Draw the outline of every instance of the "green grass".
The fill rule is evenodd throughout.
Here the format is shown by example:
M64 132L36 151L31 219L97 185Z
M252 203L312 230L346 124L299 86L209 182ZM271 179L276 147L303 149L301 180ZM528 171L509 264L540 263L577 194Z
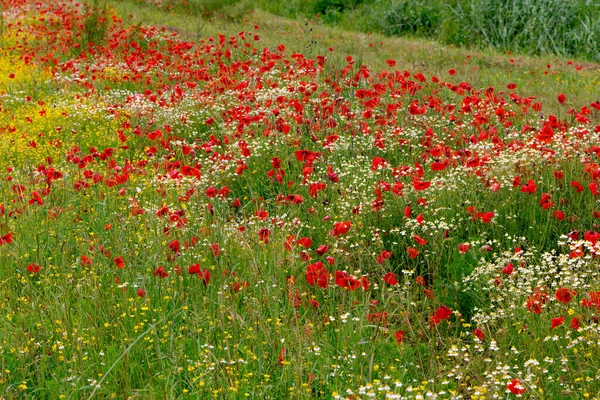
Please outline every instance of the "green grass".
M444 43L473 48L490 48L536 55L551 54L567 57L578 57L596 62L600 61L600 24L600 7L592 1L580 0L565 2L557 0L504 1L498 0L455 0L451 1L429 0L411 1L397 0L314 0L281 2L272 0L237 0L219 1L193 0L187 1L171 0L163 4L165 9L178 10L209 18L219 16L239 20L242 12L251 9L259 9L288 18L297 19L317 17L329 25L352 31L376 32L392 36L404 36L421 37L437 40Z
M464 49L416 38L391 38L376 34L354 32L331 27L317 20L290 20L257 10L248 10L238 22L225 19L205 20L193 14L188 14L177 9L159 12L140 2L125 1L111 3L117 13L123 17L134 15L133 21L168 27L193 40L210 37L222 33L228 36L235 35L241 31L253 31L255 23L261 27L258 33L264 46L274 48L281 43L308 56L323 55L334 65L344 66L348 54L376 71L387 67L386 60L395 60L397 69L443 78L448 77L448 69L453 68L457 71L453 78L456 82L467 81L476 88L486 88L491 86L504 89L509 83L515 83L523 96L532 96L542 103L547 113L557 113L560 106L556 100L557 92L564 92L572 106L597 101L600 64L554 56L533 57L521 54L502 53L491 50Z

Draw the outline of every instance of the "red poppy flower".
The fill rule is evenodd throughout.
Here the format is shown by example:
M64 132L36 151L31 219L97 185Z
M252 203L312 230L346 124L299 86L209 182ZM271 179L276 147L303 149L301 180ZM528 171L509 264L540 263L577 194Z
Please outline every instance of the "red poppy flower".
M298 239L297 242L299 245L305 248L310 248L311 244L312 246L312 241L311 239L307 237L303 237L303 238Z
M419 253L419 252L416 248L412 247L408 247L407 250L407 251L409 258L413 259L417 257Z
M581 246L580 246L569 253L569 258L573 259L575 258L579 258L583 256L583 252Z
M137 296L142 298L145 297L146 293L145 289L143 288L139 288L137 292Z
M398 344L401 344L403 340L405 335L403 330L399 330L394 333L394 336Z
M275 157L271 159L271 164L273 167L273 168L277 169L281 167L281 159L279 157Z
M331 166L332 165L328 165L328 170L327 174L328 178L331 182L337 183L339 180L338 176L333 170ZM337 136L335 136L336 138L337 141Z
M431 183L432 182L427 181L413 180L413 188L418 191L426 190L426 189L430 187Z
M507 389L512 393L518 395L524 394L526 391L526 389L521 382L517 379L513 379L513 380L509 382L506 386Z
M438 308L434 314L434 316L440 320L445 320L449 319L452 314L452 310L446 306L444 305L443 305Z
M433 315L431 315L429 320L429 324L431 328L432 328L439 324L441 321L437 316Z
M581 193L583 190L583 188L581 184L577 181L574 181L570 182L570 185L576 189L577 193Z
M426 77L421 73L416 73L413 77L420 82L424 82L426 81Z
M198 272L198 276L201 281L203 282L204 286L208 286L209 283L211 278L211 274L209 270L207 269L203 270L201 270Z
M329 246L324 245L320 245L316 250L315 252L320 256L321 256L326 253L329 249Z
M361 284L364 291L368 290L370 286L370 283L367 277L366 276L362 276L364 277L361 277Z
M375 156L372 160L372 165L371 169L374 171L378 170L380 168L384 168L388 166L390 164L389 163L386 159L379 157Z
M508 263L503 269L502 272L506 275L511 275L514 270L514 267L512 263Z
M336 222L333 229L330 233L330 235L335 237L340 236L346 234L349 230L352 224L349 220L345 222Z
M416 277L415 281L417 285L422 286L426 286L426 282L424 278L420 275Z
M39 264L32 264L34 263L30 264L26 267L29 272L34 274L39 272L41 268Z
M535 193L537 189L537 187L534 181L533 180L529 180L526 184L521 187L520 191L524 193L528 193L531 194Z
M113 260L114 263L118 268L123 269L125 265L124 262L123 258L120 256L116 257Z
M328 287L329 283L329 273L321 261L308 265L306 269L306 279L308 284L312 286L316 285L324 289Z
M311 197L316 198L317 198L318 192L325 190L327 188L327 184L323 182L319 182L315 183L311 183L309 186L309 193Z
M450 68L448 71L448 74L451 75L451 76L456 74L456 70L454 68Z
M312 163L321 153L318 152L314 153L308 150L297 150L299 151L295 151L295 154L297 161L301 162L305 162Z
M40 205L44 205L44 202L40 195L37 191L35 191L31 193L31 197L32 196L28 203L30 205L36 204Z
M345 289L352 291L356 290L361 285L360 281L349 275L346 272L337 270L335 273L335 284Z
M565 219L565 215L562 211L558 210L555 210L552 214L553 218L558 219L556 220L562 221Z
M205 192L206 196L210 198L214 198L218 193L218 189L217 189L214 187L208 187Z
M221 198L223 198L228 197L226 196L230 193L230 189L228 187L224 186L220 189L219 194Z
M201 264L197 263L192 265L188 268L188 274L198 274L198 273L200 270L200 265Z
M160 266L154 271L153 275L161 278L165 278L169 276L168 272L166 272L162 266Z
M426 245L428 241L419 236L415 235L413 235L413 239L415 240L417 244L422 245Z
M469 249L470 248L470 244L468 243L463 243L458 246L458 251L462 254L466 253Z
M436 161L431 164L431 170L434 171L443 171L446 167L447 166L443 163L438 161Z
M578 317L573 317L573 318L570 323L570 325L573 330L577 330L580 329L580 322Z
M253 214L260 220L265 220L268 216L269 215L268 211L263 210L259 209Z
M565 288L560 288L556 290L555 296L558 301L563 304L567 304L572 300L573 296L577 294L574 290L569 289Z
M495 215L495 213L493 212L488 212L490 211L486 212L481 215L481 219L484 223L489 224Z
M421 225L423 225L424 221L424 218L422 214L420 214L414 219Z
M473 335L481 341L484 341L485 337L485 333L479 328L476 328L472 333Z
M259 240L265 243L266 244L268 244L268 240L271 233L271 232L269 229L265 228L261 228L258 232Z
M557 98L560 104L563 104L566 100L566 96L562 93L558 95Z
M382 264L388 259L392 256L392 252L387 250L383 250L378 256L377 261L379 264Z
M395 273L391 272L387 272L383 279L388 285L394 286L398 284L397 278Z
M594 231L586 231L586 232L584 235L584 240L588 241L589 242L593 245L595 246L597 242L598 242L600 238L600 234L598 232Z
M543 305L547 302L548 296L545 288L537 286L539 287L535 287L531 295L527 299L525 305L529 311L536 314L540 314L542 310Z
M168 245L171 250L176 253L180 253L180 245L178 240L172 240Z
M552 142L554 136L554 132L551 126L547 124L544 124L544 125L537 136L537 139L544 143L551 143L551 140Z
M284 248L288 251L292 251L292 249L296 242L296 236L292 235L287 235L286 238L286 240L283 245L284 245Z
M12 232L10 232L2 236L0 236L0 245L9 244L13 241L14 237Z
M589 299L586 298L582 299L581 303L582 307L589 308L591 308L596 307L600 309L600 292L589 292Z
M564 323L564 317L562 316L558 317L551 320L551 329L554 329L560 326Z

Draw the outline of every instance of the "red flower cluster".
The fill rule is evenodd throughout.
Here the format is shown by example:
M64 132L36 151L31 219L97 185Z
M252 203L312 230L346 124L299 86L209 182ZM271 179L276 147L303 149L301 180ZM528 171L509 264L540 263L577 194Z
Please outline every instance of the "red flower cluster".
M448 320L451 316L452 314L452 310L446 306L444 305L443 305L438 308L434 314L430 316L430 326L434 326L440 323L440 322L444 320Z
M536 314L540 314L544 305L545 305L549 298L545 288L537 286L539 287L535 287L531 295L527 299L525 305L529 311Z

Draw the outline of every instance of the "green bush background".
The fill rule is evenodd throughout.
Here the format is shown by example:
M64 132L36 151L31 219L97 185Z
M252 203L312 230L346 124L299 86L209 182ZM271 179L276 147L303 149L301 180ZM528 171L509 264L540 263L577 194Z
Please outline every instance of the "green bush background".
M551 54L567 57L577 57L600 62L600 2L596 0L425 0L290 0L283 2L276 0L229 0L225 1L203 0L169 0L173 6L179 6L208 15L221 14L236 17L242 9L259 8L284 17L319 18L326 23L350 30L381 33L391 36L411 36L432 38L446 44L476 47L490 47L503 51L512 51L536 55Z

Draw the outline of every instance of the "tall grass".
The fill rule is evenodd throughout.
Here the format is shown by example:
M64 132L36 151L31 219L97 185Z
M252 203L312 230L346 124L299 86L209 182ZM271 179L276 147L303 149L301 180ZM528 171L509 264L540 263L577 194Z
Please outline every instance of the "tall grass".
M94 0L93 2L84 4L83 13L84 11L85 16L83 20L83 30L79 38L80 44L84 46L103 44L107 36L109 25L109 18L107 5L105 1Z
M505 51L517 51L536 55L553 54L570 57L580 57L600 62L600 3L592 0L454 0L450 1L432 0L317 0L302 2L291 1L284 3L272 0L254 0L254 5L274 13L289 17L321 15L326 23L340 24L345 28L368 31L376 31L392 36L416 36L433 38L448 44L490 47Z
M529 0L525 1L487 0L469 0L450 2L444 2L435 0L409 1L395 1L381 2L372 17L382 32L391 35L404 35L408 34L432 37L447 43L460 45L473 44L503 50L519 51L534 54L555 54L563 56L578 56L593 60L600 60L600 5L589 0L578 0L566 2L558 0Z
M563 56L577 56L596 61L600 60L600 4L589 0L577 0L565 2L558 0L465 0L446 2L434 0L410 1L383 1L372 17L377 22L382 32L392 35L400 35L411 34L436 38L446 43L461 45L471 44L503 50L518 51L533 54L555 54Z
M565 57L576 57L600 62L600 3L594 0L449 0L291 0L284 2L276 0L164 0L163 9L179 10L209 19L217 16L239 22L250 9L261 9L277 15L295 19L316 17L328 24L338 26L347 30L382 33L389 36L407 36L431 38L446 44L485 48L489 47L502 51L518 52L535 55L553 54Z
M458 3L455 7L450 7L450 15L466 34L480 44L503 50L514 50L537 54L556 54L564 56L581 56L596 61L600 60L600 3L587 0L564 1L554 0L502 1L498 0L473 0ZM442 31L442 40L446 33Z

